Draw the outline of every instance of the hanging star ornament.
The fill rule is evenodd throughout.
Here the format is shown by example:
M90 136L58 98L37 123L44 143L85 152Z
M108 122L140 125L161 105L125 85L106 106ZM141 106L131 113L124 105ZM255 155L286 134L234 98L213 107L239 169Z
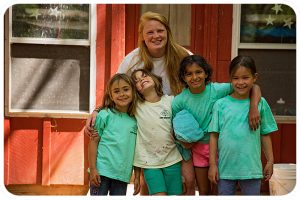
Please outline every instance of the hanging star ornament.
M285 25L284 23L283 27L288 26L289 28L290 29L291 29L291 25L295 22L290 21L293 19L289 18L288 19L284 19Z
M279 4L275 4L274 7L270 8L276 12L276 16L277 15L279 11L283 11L284 10L280 7L283 6Z
M274 18L270 15L269 14L268 18L265 18L267 22L266 25L268 26L269 25L273 25L273 21L276 19Z
M25 13L30 15L28 16L31 17L35 17L37 21L38 17L38 16L42 15L41 14L39 10L40 9L37 9L25 8ZM23 14L23 18L25 18L25 16L27 15Z
M61 13L62 12L58 11L58 7L53 8L55 9L51 8L50 8L49 12L52 17L53 14L56 18L57 20L57 17L61 15Z
M30 17L35 17L37 21L38 17L38 16L42 15L39 13L39 9L32 9L32 13L31 13Z

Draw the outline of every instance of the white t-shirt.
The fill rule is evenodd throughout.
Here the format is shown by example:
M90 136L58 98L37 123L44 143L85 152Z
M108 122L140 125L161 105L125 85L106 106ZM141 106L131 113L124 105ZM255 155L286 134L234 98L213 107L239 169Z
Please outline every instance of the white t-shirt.
M152 58L153 66L153 68L152 73L153 73L161 77L162 78L163 86L163 93L166 94L172 94L168 77L166 70L165 61L165 56L158 58ZM125 57L120 65L118 71L116 72L121 73L130 73L137 69L140 69L144 67L144 63L143 62L137 65L135 65L139 60L139 54L138 56L139 48L136 48Z
M137 133L136 145L134 161L134 166L145 168L161 168L170 166L182 160L182 158L176 146L175 141L173 134L172 121L172 113L171 104L174 97L170 96L164 95L159 102L152 103L146 101L142 103L138 103L137 107L137 111L135 116L137 121L138 128Z

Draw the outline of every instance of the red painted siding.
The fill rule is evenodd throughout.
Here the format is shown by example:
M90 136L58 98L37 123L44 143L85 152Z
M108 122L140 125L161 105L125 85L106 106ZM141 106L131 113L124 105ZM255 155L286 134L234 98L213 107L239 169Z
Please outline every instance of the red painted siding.
M41 168L41 142L40 144L42 133L42 125L41 121L35 118L20 118L12 119L11 117L10 124L10 132L6 141L5 145L7 145L8 152L8 156L7 160L8 164L8 184L35 184L40 182Z
M28 118L10 118L9 123L5 123L6 127L5 128L6 135L5 142L6 155L5 160L6 184L40 184L44 185L57 184L83 185L87 181L86 172L86 164L87 160L85 156L85 148L87 147L85 143L85 137L83 131L85 119L50 119ZM11 129L9 133L6 132Z

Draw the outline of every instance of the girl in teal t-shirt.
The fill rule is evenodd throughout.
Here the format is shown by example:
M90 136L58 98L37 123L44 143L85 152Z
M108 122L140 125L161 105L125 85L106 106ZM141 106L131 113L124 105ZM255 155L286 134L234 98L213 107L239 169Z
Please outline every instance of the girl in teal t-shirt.
M212 117L212 109L215 102L219 99L232 93L232 88L230 83L219 83L211 82L212 71L211 67L202 56L196 55L191 55L184 58L180 64L179 75L180 81L185 85L185 89L178 95L174 99L172 105L173 117L179 112L184 109L190 112L199 124L199 126L205 133L204 137L194 144L181 143L185 148L178 146L185 160L191 160L189 157L189 148L191 148L192 154L192 161L194 166L196 179L200 195L209 195L213 193L210 182L208 178L209 160L209 134L207 134L207 130ZM259 114L257 106L261 96L259 87L257 85L252 89L251 102L251 107L249 115L249 121L251 128L256 129L259 118Z
M134 84L129 76L125 74L115 74L110 80L107 86L103 100L102 108L98 112L94 128L98 133L99 137L91 137L89 144L90 183L90 195L126 195L127 185L129 183L132 172L136 138L137 126L135 118L133 116L136 106L136 92ZM140 185L139 180L140 171L139 168L135 168L134 190L134 194L138 194Z
M216 102L213 108L212 120L209 127L208 132L210 132L210 140L209 159L210 161L209 176L210 181L218 184L218 191L219 195L235 195L237 184L240 185L242 195L260 195L261 178L265 177L265 180L269 180L273 172L273 155L271 139L269 133L273 132L277 130L277 126L269 106L265 99L261 98L258 107L260 114L261 123L258 129L254 131L249 128L248 123L248 115L250 104L250 91L257 78L256 67L253 59L245 56L238 56L231 61L229 72L230 72L231 82L234 91L232 94L221 99ZM267 160L266 167L262 171L261 156L261 143Z

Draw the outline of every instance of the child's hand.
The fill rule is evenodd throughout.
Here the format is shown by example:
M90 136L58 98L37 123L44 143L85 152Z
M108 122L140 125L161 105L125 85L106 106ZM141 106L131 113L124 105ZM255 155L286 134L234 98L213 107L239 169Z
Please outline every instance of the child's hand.
M189 143L180 141L181 145L186 149L188 149L192 148L192 146L196 143Z
M265 181L269 181L273 173L273 163L267 162L266 166L265 164L264 173Z
M210 165L208 173L208 177L211 182L212 183L217 184L218 178L219 177L218 172L218 168L216 164L211 164L213 165Z
M99 174L97 170L98 169L91 169L90 172L90 181L91 185L99 187L101 183L101 179Z
M140 191L140 178L139 177L135 177L134 184L134 191L133 195L137 195Z
M260 124L260 114L257 108L258 107L251 107L250 105L249 116L249 123L250 129L254 131L258 129Z

